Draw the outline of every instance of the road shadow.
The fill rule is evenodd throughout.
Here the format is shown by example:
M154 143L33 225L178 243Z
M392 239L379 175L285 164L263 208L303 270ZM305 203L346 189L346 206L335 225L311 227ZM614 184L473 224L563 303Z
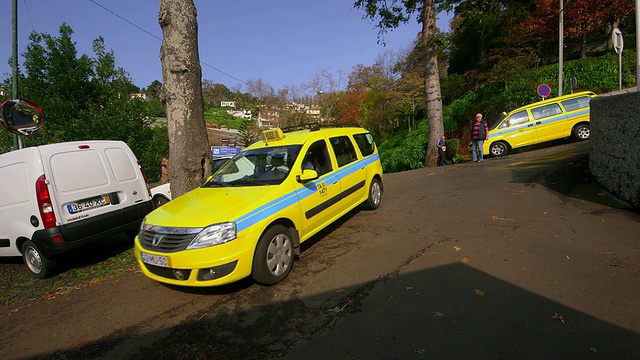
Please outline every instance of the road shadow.
M513 155L507 160L512 173L513 182L528 184L539 184L563 196L595 203L616 209L628 210L640 214L640 209L618 198L598 184L591 175L589 167L589 141L580 142L563 140L552 142L537 146L533 150ZM495 159L499 161L504 159Z
M640 338L639 334L522 288L461 263L457 263L426 270L391 276L357 285L354 291L343 294L340 305L330 308L306 308L304 299L280 302L271 301L279 286L261 288L261 296L255 296L250 310L212 316L204 312L179 325L154 333L134 334L136 329L124 329L105 339L72 349L61 349L51 354L41 354L32 359L87 359L102 358L137 359L420 359L608 359L624 360L640 359ZM323 293L313 297L334 297L334 293Z

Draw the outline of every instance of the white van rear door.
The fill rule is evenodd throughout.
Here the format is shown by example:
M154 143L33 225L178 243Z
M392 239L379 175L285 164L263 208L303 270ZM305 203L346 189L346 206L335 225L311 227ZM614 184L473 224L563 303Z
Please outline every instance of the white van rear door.
M121 207L124 208L146 201L150 200L149 194L145 179L143 177L138 163L132 151L123 142L121 145L113 146L107 146L104 151L105 156L112 172L115 181L116 191Z
M88 142L84 143L74 142L70 143L54 144L41 147L42 154L50 190L54 193L53 199L57 214L58 221L64 224L121 209L120 200L117 195L116 185L110 168L106 161L104 153L104 145L97 142Z

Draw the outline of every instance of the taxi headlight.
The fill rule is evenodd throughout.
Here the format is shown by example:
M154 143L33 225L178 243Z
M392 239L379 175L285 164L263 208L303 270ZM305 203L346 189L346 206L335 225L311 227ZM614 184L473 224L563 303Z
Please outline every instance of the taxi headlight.
M205 228L196 235L187 248L188 249L195 249L217 245L225 243L235 239L236 237L236 227L234 223L223 223L221 224L216 224Z

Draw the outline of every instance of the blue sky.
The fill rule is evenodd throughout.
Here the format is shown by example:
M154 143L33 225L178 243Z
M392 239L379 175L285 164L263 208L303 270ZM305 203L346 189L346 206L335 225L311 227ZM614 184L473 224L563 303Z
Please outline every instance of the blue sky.
M298 86L309 81L320 70L325 69L333 73L341 69L348 75L356 64L371 65L387 50L395 51L410 45L421 26L415 21L385 34L386 48L377 43L377 30L372 22L362 19L363 10L353 8L353 0L194 0L198 12L200 57L204 78L232 88L250 79L261 79L277 90L290 85ZM125 69L138 87L146 87L154 80L162 80L159 52L162 32L157 22L160 0L18 0L18 53L23 53L28 43L28 37L32 30L57 36L60 25L65 22L71 26L78 53L93 56L91 41L100 36L104 37L106 47L114 51L117 65ZM11 1L2 1L0 16L0 76L3 80L12 75L8 61L12 51ZM440 30L447 31L449 27L448 14L441 14L438 19Z

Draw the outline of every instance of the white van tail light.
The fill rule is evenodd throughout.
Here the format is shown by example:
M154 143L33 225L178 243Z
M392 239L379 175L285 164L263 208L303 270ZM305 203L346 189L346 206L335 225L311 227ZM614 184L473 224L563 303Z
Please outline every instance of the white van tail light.
M146 185L149 197L152 197L152 194L150 188L149 189L147 178L145 173L141 166L140 162L138 160L137 163L142 174L145 184Z
M36 195L39 209L44 228L46 229L51 228L56 226L56 219L53 207L51 201L50 195L46 181L45 175L43 174L37 179L36 184Z

